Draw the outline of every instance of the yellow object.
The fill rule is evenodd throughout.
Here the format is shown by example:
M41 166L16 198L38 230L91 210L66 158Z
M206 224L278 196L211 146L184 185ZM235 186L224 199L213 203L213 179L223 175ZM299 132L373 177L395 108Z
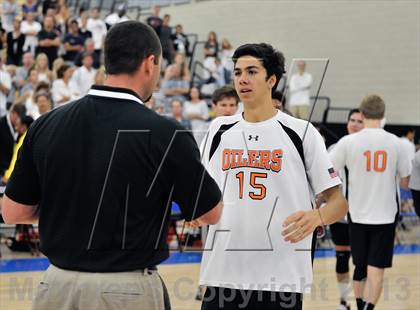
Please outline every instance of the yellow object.
M27 131L19 138L19 139L17 143L14 146L13 154L9 167L6 171L4 175L4 181L7 182L11 175L15 166L16 161L17 159L17 155L20 148L23 143L24 139L26 135Z

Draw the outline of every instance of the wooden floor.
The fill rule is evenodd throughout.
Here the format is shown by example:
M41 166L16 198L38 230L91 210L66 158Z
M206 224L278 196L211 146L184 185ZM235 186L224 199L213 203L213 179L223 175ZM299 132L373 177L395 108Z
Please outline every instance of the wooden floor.
M385 275L384 292L376 309L398 310L403 309L415 310L420 309L420 255L400 255L394 257L394 267L386 271ZM200 309L200 302L194 300L197 287L199 264L179 264L160 266L160 272L166 283L171 297L172 308L181 310ZM30 309L31 298L42 275L42 272L18 272L14 273L0 273L0 310L19 310ZM305 296L304 309L336 309L338 292L335 284L334 259L315 259L314 271L315 277L313 293ZM354 300L351 296L352 309L356 309Z

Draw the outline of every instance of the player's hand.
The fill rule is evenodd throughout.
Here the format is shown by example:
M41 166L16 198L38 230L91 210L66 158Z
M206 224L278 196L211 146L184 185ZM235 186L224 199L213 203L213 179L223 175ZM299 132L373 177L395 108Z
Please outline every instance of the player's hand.
M284 240L292 243L296 243L302 240L312 233L316 228L318 226L322 225L319 215L317 210L311 210L309 211L299 211L288 216L283 223L283 227L285 228L282 232L282 236L284 236Z
M188 228L196 228L206 225L206 224L201 221L202 220L196 219L194 220L193 220L189 222L185 222L185 227Z

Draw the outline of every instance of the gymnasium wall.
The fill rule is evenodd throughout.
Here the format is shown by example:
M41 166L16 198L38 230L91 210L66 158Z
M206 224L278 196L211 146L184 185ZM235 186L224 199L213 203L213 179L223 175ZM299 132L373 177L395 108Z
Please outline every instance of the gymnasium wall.
M344 1L337 0L329 1L282 1L256 0L252 1L230 0L195 1L192 5L173 6L162 8L162 13L168 13L172 15L171 25L182 23L186 33L198 33L200 40L206 39L209 30L217 31L219 38L226 37L236 46L246 42L268 42L284 52L287 59L288 75L294 71L292 58L328 58L330 62L320 94L331 97L333 107L356 107L366 94L377 93L383 96L387 104L386 123L397 124L420 124L420 69L419 42L420 34L419 23L420 1L386 1L382 0ZM307 60L307 70L313 74L315 82L312 92L316 92L326 61L322 60ZM329 121L340 122L344 120L337 116Z

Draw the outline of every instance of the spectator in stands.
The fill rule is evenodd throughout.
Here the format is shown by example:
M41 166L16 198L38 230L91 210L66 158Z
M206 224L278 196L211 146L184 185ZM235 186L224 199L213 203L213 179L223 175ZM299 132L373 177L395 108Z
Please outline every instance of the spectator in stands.
M64 59L60 57L53 62L52 69L53 81L57 79L58 79L58 73L57 75L58 70L64 63Z
M226 75L225 77L226 83L230 83L232 75L233 70L233 66L232 55L233 57L234 50L230 42L225 38L223 38L221 42L221 46L220 55L221 62L226 71Z
M212 32L209 32L207 40L204 47L204 54L206 58L209 57L217 58L219 51L219 47L216 34L214 31L210 31Z
M205 95L211 96L212 93L218 88L226 85L225 76L226 71L222 64L220 59L212 57L207 57L204 62L204 66L206 70L203 72L203 76L204 80L202 82L201 88L201 92Z
M178 100L173 100L171 103L171 117L180 123L185 129L190 130L191 130L191 122L183 116L183 111L182 102Z
M59 107L68 103L72 100L76 99L78 95L74 93L74 92L70 86L70 80L72 76L74 71L73 67L67 64L63 64L57 71L57 75L58 79L53 82L51 90L55 106L55 107Z
M55 20L58 25L61 25L62 33L64 30L64 26L68 24L67 23L69 19L71 14L69 9L66 3L66 0L59 0L58 3L55 8Z
M87 28L92 34L92 38L94 45L95 53L101 56L101 52L103 47L103 43L107 32L107 28L105 22L100 18L99 9L97 8L93 8L90 13L90 18L88 19Z
M20 92L20 95L15 102L16 103L25 105L28 116L29 115L33 116L35 111L37 111L37 107L33 101L32 98L36 87L38 83L38 74L37 70L33 67L32 67L29 72L28 77L28 81L22 88Z
M160 33L160 32L163 21L159 16L160 12L160 7L159 5L155 5L152 9L152 14L151 16L147 18L146 23L153 28L156 32L159 37Z
M2 27L2 23L0 19L0 51L3 50L3 46L5 41L6 41L6 32L4 28Z
M120 4L117 9L117 12L111 14L105 18L105 23L106 23L108 28L112 27L115 24L126 21L130 20L128 16L126 14L126 5L124 4Z
M7 32L12 32L14 27L13 26L14 21L15 19L18 15L18 8L14 0L4 0L4 3L2 0L2 5L1 10L2 14L1 18L2 22L2 26L5 30Z
M79 31L78 22L74 19L69 21L68 26L68 33L64 38L64 48L66 52L64 56L63 55L64 60L74 63L75 58L78 52L81 52L83 49L84 39L80 36Z
M0 57L0 117L2 117L6 115L7 109L6 110L7 104L7 98L12 87L12 81L10 75L6 70L6 69L3 65L3 59L4 58Z
M58 33L54 28L54 18L49 16L44 18L44 29L39 32L38 37L39 42L38 45L38 53L44 53L47 55L49 64L51 67L58 54L58 48L60 47L61 41Z
M34 19L36 15L32 12L28 12L26 15L26 19L22 21L21 26L21 31L25 36L25 42L23 48L24 51L29 51L33 55L35 55L36 49L38 45L38 34L41 30L42 28L41 24Z
M22 5L22 16L24 20L27 20L28 18L28 13L31 13L34 19L37 19L39 16L38 9L40 2L41 1L27 0L25 1L27 2Z
M29 52L27 52L23 54L22 59L22 66L17 68L16 75L14 79L15 83L16 81L16 86L18 90L25 85L28 76L29 70L33 65L34 63L33 55Z
M104 85L106 76L105 73L105 69L104 67L100 67L97 71L95 77L94 85Z
M66 33L66 29L67 25L62 19L58 20L57 17L56 12L57 14L57 9L55 8L49 8L44 18L44 21L46 17L51 17L53 20L53 27L57 34L61 36L61 35Z
M13 149L12 157L8 168L5 172L2 179L3 183L7 183L14 169L17 158L18 152L23 142L26 135L27 130L34 120L31 116L25 115L20 118L19 117L16 126L16 130L18 133L19 137L16 143L14 144Z
M24 105L20 105L14 104L6 115L0 118L0 175L0 179L3 177L5 172L8 168L13 155L13 148L16 141L18 137L18 133L15 128L20 120L26 113L26 109Z
M93 61L92 55L88 54L85 54L82 59L83 65L76 69L71 79L71 87L73 87L73 92L78 94L80 96L86 95L90 88L94 83L97 70L92 67Z
M189 82L181 78L181 70L180 66L175 64L168 66L165 72L164 78L162 82L161 90L165 97L165 105L166 111L169 111L169 107L172 100L177 99L184 102L188 93L189 89Z
M310 90L313 80L311 74L305 72L306 64L304 61L298 61L297 66L298 72L292 75L290 82L289 89L290 95L289 106L290 110L295 117L307 120L308 119L310 100Z
M186 61L185 54L179 53L177 53L174 58L174 63L179 66L181 71L180 76L183 80L188 81L190 81L191 77L191 74Z
M47 55L45 53L41 53L36 57L35 66L35 67L38 72L38 79L39 81L43 81L49 84L53 83L52 82L52 72L49 68L48 59Z
M52 109L51 95L48 92L42 91L36 93L34 97L34 101L38 108L38 115L35 116L34 119L37 119L38 117L47 113Z
M80 17L80 20L78 20L79 30L79 34L82 39L83 39L83 44L87 39L92 38L92 33L87 27L88 23L89 13L90 12L86 11L82 13Z
M6 72L9 73L10 78L12 82L11 85L11 87L7 96L7 107L5 108L9 108L12 103L15 102L16 95L19 93L18 90L17 84L15 80L17 68L15 65L6 65L5 68Z
M184 34L183 30L183 26L181 24L177 24L175 27L175 32L171 35L171 39L173 43L173 47L174 51L178 53L185 54L186 56L190 56L189 47L189 42L188 37Z
M184 102L183 112L185 118L191 122L191 126L195 140L199 146L205 134L207 128L206 123L209 117L209 109L206 101L201 99L200 92L197 87L192 87L189 94L189 100Z
M42 9L42 15L46 16L48 9L53 8L55 10L58 4L58 0L43 0Z
M168 14L164 14L162 25L160 29L159 37L162 47L162 56L166 61L166 65L168 65L172 63L173 53L173 44L171 39L172 31L172 27L169 26L170 20L170 15Z
M95 49L94 43L92 39L87 39L85 42L84 49L76 55L74 63L77 66L82 66L82 59L85 54L91 55L93 59L93 66L96 70L97 69L99 68L101 64L100 59L100 53L98 53Z
M13 30L7 33L7 64L13 64L17 66L21 66L22 56L24 52L23 48L25 43L25 35L21 31L21 22L18 16L13 22Z

